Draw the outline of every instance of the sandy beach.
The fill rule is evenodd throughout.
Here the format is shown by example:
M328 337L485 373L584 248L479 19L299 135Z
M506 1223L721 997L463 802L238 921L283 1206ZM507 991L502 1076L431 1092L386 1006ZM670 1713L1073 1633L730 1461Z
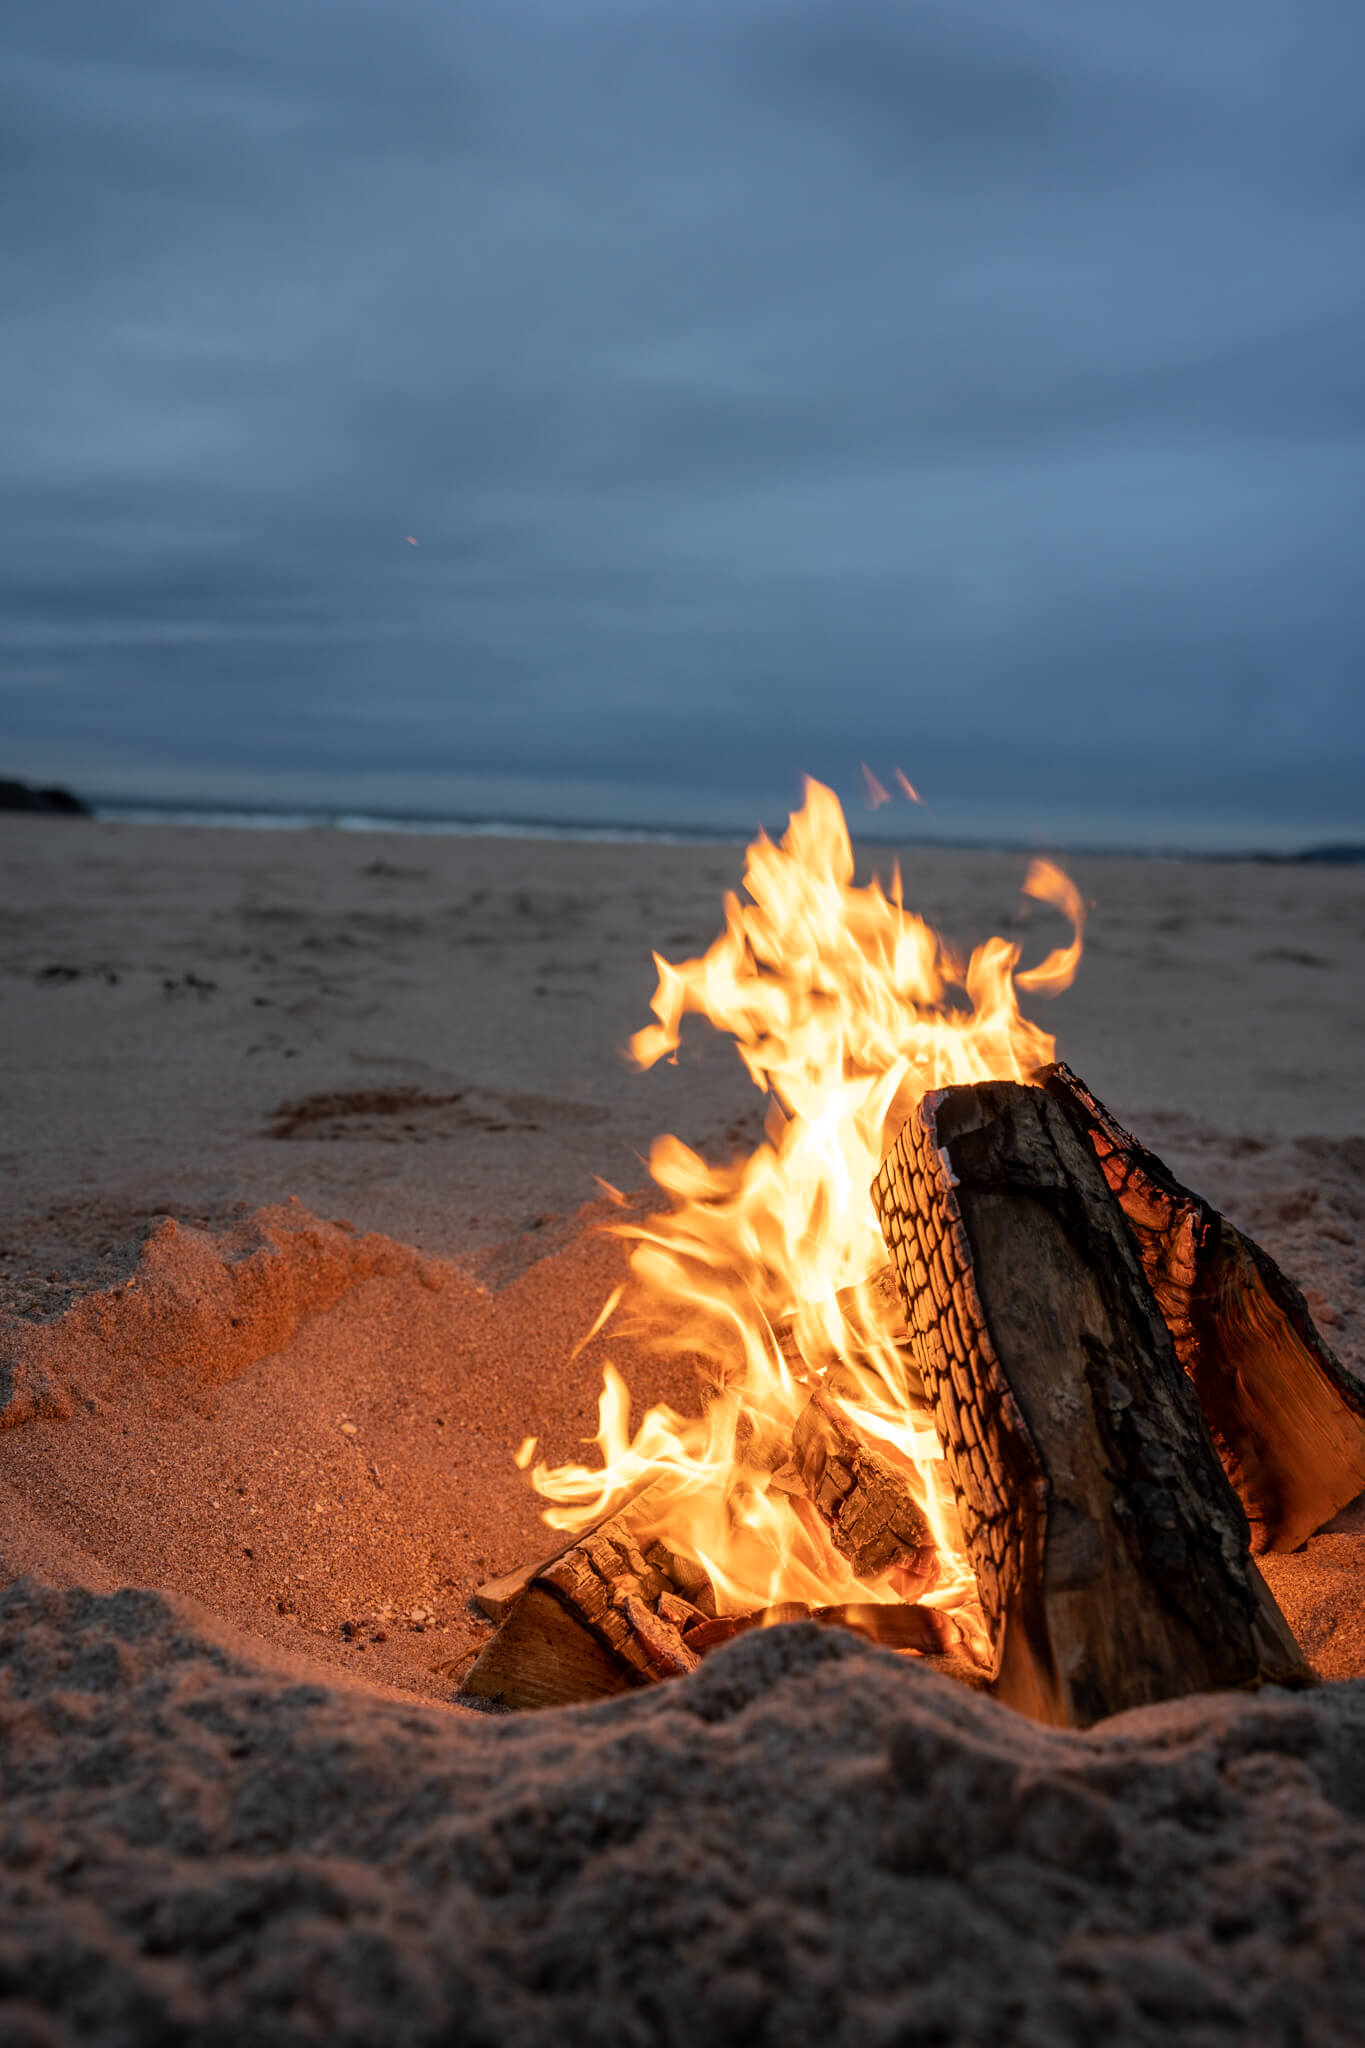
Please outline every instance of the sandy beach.
M0 818L0 930L0 1674L5 1807L1 1820L0 2038L8 2040L816 2041L1350 2039L1353 1945L1365 1930L1365 1514L1356 1509L1266 1575L1324 1685L1304 1698L1206 1699L1125 1716L1085 1737L1058 1737L839 1632L779 1630L720 1651L694 1678L625 1701L540 1719L482 1717L452 1703L455 1675L485 1632L468 1610L473 1586L547 1546L514 1451L532 1433L553 1459L581 1455L608 1356L641 1400L689 1401L691 1370L610 1336L576 1349L625 1264L605 1225L646 1208L649 1143L667 1130L713 1158L757 1142L764 1106L727 1043L690 1031L677 1065L635 1071L624 1044L649 1017L653 948L674 959L704 950L742 873L743 846L559 843L430 835L241 831ZM1365 1375L1365 877L1351 867L1079 857L1065 862L1092 908L1076 987L1028 1008L1117 1115L1286 1267L1342 1362ZM907 902L964 947L1000 931L1037 959L1064 934L1057 916L1020 896L1025 856L934 848L902 852Z

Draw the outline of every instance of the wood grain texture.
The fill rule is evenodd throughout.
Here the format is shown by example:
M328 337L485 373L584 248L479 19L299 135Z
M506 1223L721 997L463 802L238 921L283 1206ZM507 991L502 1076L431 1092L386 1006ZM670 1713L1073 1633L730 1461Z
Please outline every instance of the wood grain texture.
M458 1689L459 1697L525 1710L588 1702L633 1690L636 1681L593 1632L565 1608L548 1590L531 1584L465 1674Z

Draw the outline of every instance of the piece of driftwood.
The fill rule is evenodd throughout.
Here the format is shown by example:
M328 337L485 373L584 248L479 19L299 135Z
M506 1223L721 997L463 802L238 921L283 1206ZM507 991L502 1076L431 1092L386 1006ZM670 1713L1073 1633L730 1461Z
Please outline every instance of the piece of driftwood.
M815 1390L797 1419L792 1436L792 1460L804 1489L827 1527L832 1543L862 1581L873 1582L886 1573L903 1600L912 1603L935 1584L939 1570L937 1552L927 1520L910 1489L911 1475L864 1438L823 1389Z
M660 1542L648 1542L642 1551L631 1511L622 1511L530 1571L522 1587L516 1585L522 1574L509 1574L480 1591L502 1611L503 1621L462 1680L459 1695L517 1708L539 1708L605 1697L696 1668L697 1656L683 1645L682 1629L705 1618L707 1593ZM684 1583L698 1596L689 1600Z
M872 1188L936 1417L993 1648L992 1691L1038 1720L1081 1728L1129 1707L1213 1688L1310 1681L1308 1668L1250 1556L1247 1528L1099 1162L1060 1104L1038 1087L988 1082L928 1095L897 1138Z
M1121 1209L1182 1363L1195 1386L1209 1429L1249 1519L1254 1550L1292 1551L1365 1490L1365 1387L1339 1363L1317 1330L1300 1292L1269 1255L1183 1184L1126 1130L1065 1065L1058 1062L1035 1077L1089 1141Z

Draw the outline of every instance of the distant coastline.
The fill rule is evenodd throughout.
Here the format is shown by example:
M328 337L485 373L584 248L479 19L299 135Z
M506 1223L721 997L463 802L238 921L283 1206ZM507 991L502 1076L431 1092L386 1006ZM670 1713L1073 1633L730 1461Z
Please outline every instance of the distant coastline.
M511 838L584 843L745 844L754 830L674 824L659 825L590 823L579 820L380 812L360 809L242 807L87 798L92 817L107 822L285 831L308 830ZM1365 842L1327 843L1287 851L1250 848L1213 851L1170 845L1117 847L1057 841L1052 851L1133 858L1365 866ZM1038 850L1036 846L1013 838L956 838L924 834L891 836L849 820L855 843L872 846L956 848L1008 852ZM786 827L784 819L766 826L775 835Z
M596 844L747 844L759 822L744 826L600 821L558 817L426 811L399 811L337 806L234 805L221 803L90 796L56 785L40 787L17 779L0 777L0 812L82 818L113 823L266 831L327 831L500 838ZM1192 848L1172 841L1161 844L1100 844L1081 837L1027 838L1005 834L893 833L869 825L855 815L849 822L855 844L870 848L931 848L1176 860L1365 866L1365 842L1337 841L1274 849L1260 847ZM767 831L776 838L785 828L786 817L765 822Z
M359 833L500 837L598 843L703 843L742 844L749 835L739 830L673 825L656 827L633 824L590 824L568 820L504 818L413 813L395 813L339 808L315 809L255 808L186 804L166 804L96 799L89 808L97 821L265 830L330 830Z

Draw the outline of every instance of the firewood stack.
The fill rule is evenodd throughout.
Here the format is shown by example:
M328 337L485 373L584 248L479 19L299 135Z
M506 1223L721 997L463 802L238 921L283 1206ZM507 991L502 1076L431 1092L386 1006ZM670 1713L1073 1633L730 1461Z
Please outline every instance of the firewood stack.
M474 1600L500 1626L462 1681L462 1698L529 1708L599 1698L693 1670L702 1655L747 1627L800 1618L853 1628L1051 1723L1080 1728L1132 1706L1214 1688L1311 1683L1311 1673L1253 1561L1253 1550L1294 1548L1365 1489L1365 1392L1331 1356L1297 1291L1265 1253L1180 1183L1061 1065L1041 1070L1034 1086L987 1082L926 1096L893 1144L871 1190L906 1319L905 1335L944 1451L991 1648L984 1663L948 1612L923 1603L939 1571L931 1535L904 1473L814 1385L778 1481L800 1495L860 1579L889 1575L904 1604L779 1609L719 1618L707 1575L668 1548L667 1516L648 1490L547 1561L480 1589Z

